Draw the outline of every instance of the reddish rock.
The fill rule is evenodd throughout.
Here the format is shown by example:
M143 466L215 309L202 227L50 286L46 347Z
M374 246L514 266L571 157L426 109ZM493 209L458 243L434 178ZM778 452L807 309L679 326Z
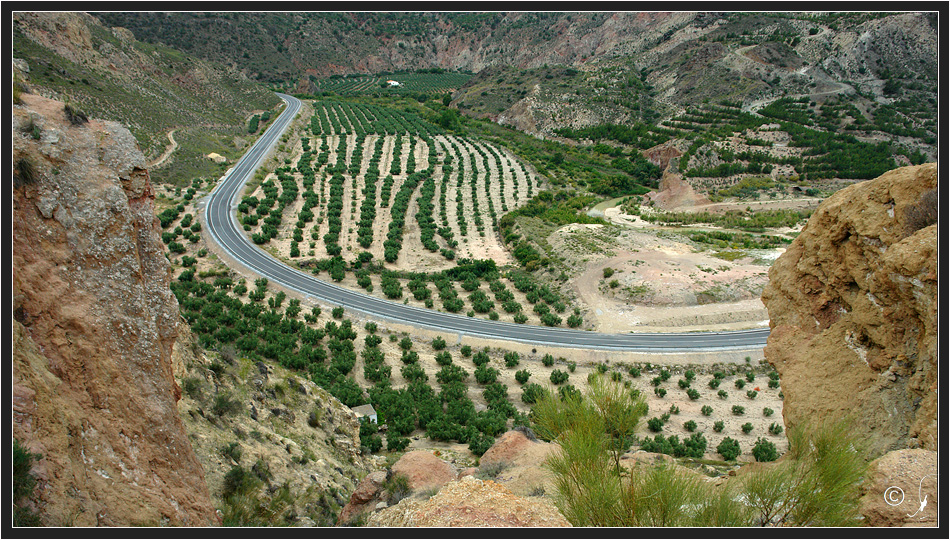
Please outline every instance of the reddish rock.
M455 480L458 476L457 469L452 465L444 461L427 451L412 451L406 453L392 466L393 475L404 475L408 480L409 486L412 491L426 490L440 487L451 481Z
M388 477L388 471L382 470L373 472L366 476L359 484L352 494L348 502L341 511L337 523L340 525L344 525L353 521L362 513L373 510L380 501L379 497L383 486Z

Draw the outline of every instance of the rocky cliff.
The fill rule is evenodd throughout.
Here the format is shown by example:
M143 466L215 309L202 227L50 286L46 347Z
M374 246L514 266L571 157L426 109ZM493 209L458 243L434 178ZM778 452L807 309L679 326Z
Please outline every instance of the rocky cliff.
M937 316L938 226L936 222L938 169L936 163L893 170L874 180L855 184L834 194L815 211L800 235L769 270L769 283L762 296L771 320L771 333L764 355L780 374L785 398L783 413L787 428L807 420L852 412L857 428L866 433L874 456L907 447L938 451L938 395ZM929 213L933 220L919 219Z
M143 156L128 130L116 123L97 120L70 122L61 102L25 94L13 109L14 184L12 206L13 248L13 436L42 457L33 470L39 481L33 500L44 524L85 526L172 525L213 525L218 523L201 468L187 438L175 404L181 392L172 375L171 356L179 319L177 301L169 289L170 269L159 238L152 189Z

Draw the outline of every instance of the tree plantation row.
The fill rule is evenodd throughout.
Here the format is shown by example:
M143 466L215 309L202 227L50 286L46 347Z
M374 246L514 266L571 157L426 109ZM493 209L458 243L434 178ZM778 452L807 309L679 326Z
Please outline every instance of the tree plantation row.
M257 185L249 188L238 206L238 219L252 241L301 269L327 273L333 281L393 300L411 301L425 307L519 323L534 321L542 324L579 326L584 322L578 311L568 315L565 301L546 287L537 287L524 271L499 272L492 261L491 271L467 276L464 268L483 258L515 263L505 252L498 235L500 218L533 200L541 183L520 160L488 143L442 133L439 128L414 115L371 105L329 102L316 102L297 151ZM460 279L443 276L444 269L451 269Z

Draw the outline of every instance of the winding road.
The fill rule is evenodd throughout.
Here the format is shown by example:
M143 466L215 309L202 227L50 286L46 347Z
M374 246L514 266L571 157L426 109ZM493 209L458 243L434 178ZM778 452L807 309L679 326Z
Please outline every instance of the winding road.
M277 93L288 104L285 110L218 184L205 201L204 217L208 237L236 262L250 271L284 287L313 298L370 316L398 323L469 336L573 348L655 352L677 352L722 349L750 349L764 346L769 332L766 328L753 330L707 333L609 334L571 329L523 325L468 317L410 306L374 297L337 286L290 267L254 245L244 233L235 216L241 190L300 110L302 102L291 96Z

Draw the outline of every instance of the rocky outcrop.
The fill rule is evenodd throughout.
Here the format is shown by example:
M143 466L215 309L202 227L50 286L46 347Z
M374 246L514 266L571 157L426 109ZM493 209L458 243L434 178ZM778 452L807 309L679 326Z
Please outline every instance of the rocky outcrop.
M534 498L530 499L514 495L505 486L490 480L483 481L469 475L444 487L429 500L406 499L369 517L367 526L383 527L570 527L569 523L551 502Z
M657 191L652 192L648 195L653 203L663 210L672 211L709 203L706 197L696 192L693 188L681 175L668 169L663 172Z
M32 451L43 455L33 471L40 480L33 498L45 525L213 525L218 523L199 464L184 431L176 406L181 391L173 377L170 358L179 320L177 302L169 288L170 268L159 238L152 189L144 159L129 131L117 123L93 120L77 126L66 120L63 103L25 94L13 112L13 155L17 170L12 204L14 321L13 374L14 416L13 435Z
M416 493L437 490L448 483L457 479L459 473L454 465L450 464L428 451L418 450L406 453L388 469L375 471L364 478L352 493L349 501L340 512L338 523L342 525L354 522L362 514L376 510L380 506L384 507L391 494L384 489L385 482L395 476L405 477L409 492Z
M556 444L539 440L527 429L519 429L506 432L498 438L491 448L483 454L479 460L479 469L484 470L495 469L499 470L494 479L503 484L515 494L524 496L540 493L555 493L553 475L543 465L544 461L558 448Z
M799 236L769 270L769 283L762 296L771 320L771 332L764 355L780 374L785 398L782 411L787 428L807 420L851 413L857 429L865 433L874 456L902 448L938 449L937 327L937 223L918 229L909 225L910 215L928 199L922 195L937 186L937 164L928 164L891 171L874 180L856 184L837 192L816 210Z

